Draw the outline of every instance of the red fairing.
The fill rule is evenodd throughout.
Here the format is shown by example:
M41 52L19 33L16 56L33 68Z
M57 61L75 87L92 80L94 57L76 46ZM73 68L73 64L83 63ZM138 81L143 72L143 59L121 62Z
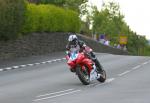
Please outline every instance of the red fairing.
M70 66L70 69L74 69L76 66L76 62L71 60L68 60L67 64Z
M86 65L89 69L88 68L89 75L91 71L93 67L92 68L93 61L85 56L84 53L79 53L77 59L73 60L70 60L69 57L66 56L66 59L69 61L67 63L70 67L70 69L76 69L76 66L79 65L83 68L82 69L86 68L84 66Z
M83 53L79 53L77 59L76 60L76 64L81 64L83 60L85 57Z
M82 64L86 64L89 69L88 73L89 71L89 75L90 73L93 68L92 66L93 64L92 60L91 60L87 58L85 58L84 60L83 58Z
M79 53L78 57L76 61L76 65L77 64L81 65L81 67L85 65L88 66L89 70L88 73L89 71L89 75L92 69L92 64L93 64L92 60L91 60L84 55L84 53Z

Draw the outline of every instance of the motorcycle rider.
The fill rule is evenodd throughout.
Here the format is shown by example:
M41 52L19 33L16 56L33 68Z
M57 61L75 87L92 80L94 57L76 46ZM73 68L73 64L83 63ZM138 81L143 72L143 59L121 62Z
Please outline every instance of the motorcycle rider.
M68 39L68 45L67 43L66 48L68 52L68 57L69 55L69 51L77 51L82 52L84 49L86 52L85 46L86 48L86 45L83 41L79 40L75 34L71 34ZM86 53L90 59L94 62L95 62L96 68L97 66L97 70L100 74L101 73L103 72L102 67L99 62L95 55L92 51L89 52L88 50L87 53Z

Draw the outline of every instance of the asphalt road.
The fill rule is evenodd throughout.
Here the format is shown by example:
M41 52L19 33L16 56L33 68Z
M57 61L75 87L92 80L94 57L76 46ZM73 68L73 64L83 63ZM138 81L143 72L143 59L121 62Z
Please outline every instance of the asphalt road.
M81 83L75 74L71 73L69 70L65 60L60 60L60 58L64 56L62 54L58 57L54 56L55 57L49 59L54 62L44 63L40 63L37 65L26 66L21 68L4 71L0 71L0 103L150 103L150 57L126 56L115 55L107 54L97 54L97 56L107 73L107 79L105 83L100 83L97 81L92 81L90 85L86 86ZM18 62L18 65L27 61L27 59ZM30 60L34 65L35 60ZM53 61L53 58L57 58L59 59ZM4 65L7 62L3 63L3 65L3 67L8 65ZM38 63L40 60L40 58L38 58ZM41 60L44 60L44 56ZM47 61L48 57L45 57L46 59ZM17 62L14 64L17 65Z

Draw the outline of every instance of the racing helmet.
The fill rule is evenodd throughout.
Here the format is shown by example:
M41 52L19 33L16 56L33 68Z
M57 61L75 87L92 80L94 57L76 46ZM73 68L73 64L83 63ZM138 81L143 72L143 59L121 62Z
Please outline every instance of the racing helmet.
M78 40L77 36L73 34L74 35L70 35L68 39L69 43L69 44L73 46L73 45L76 46L77 46L78 42Z
M74 41L78 39L76 35L70 35L68 39L69 43L70 42Z

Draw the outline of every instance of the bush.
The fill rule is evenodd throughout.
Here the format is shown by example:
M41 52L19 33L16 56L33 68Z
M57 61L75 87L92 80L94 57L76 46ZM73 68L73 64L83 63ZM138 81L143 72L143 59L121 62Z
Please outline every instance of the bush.
M49 4L46 5L42 4L38 5L34 4L29 4L28 3L27 8L25 15L26 17L24 26L22 31L23 33L38 32L79 32L80 26L80 20L78 16L78 13L75 12L70 10L60 8L53 5L49 5Z
M18 35L21 30L22 27L21 27L24 20L24 15L26 6L26 2L25 4L24 0L0 0L0 40L7 40L16 38L20 35Z

